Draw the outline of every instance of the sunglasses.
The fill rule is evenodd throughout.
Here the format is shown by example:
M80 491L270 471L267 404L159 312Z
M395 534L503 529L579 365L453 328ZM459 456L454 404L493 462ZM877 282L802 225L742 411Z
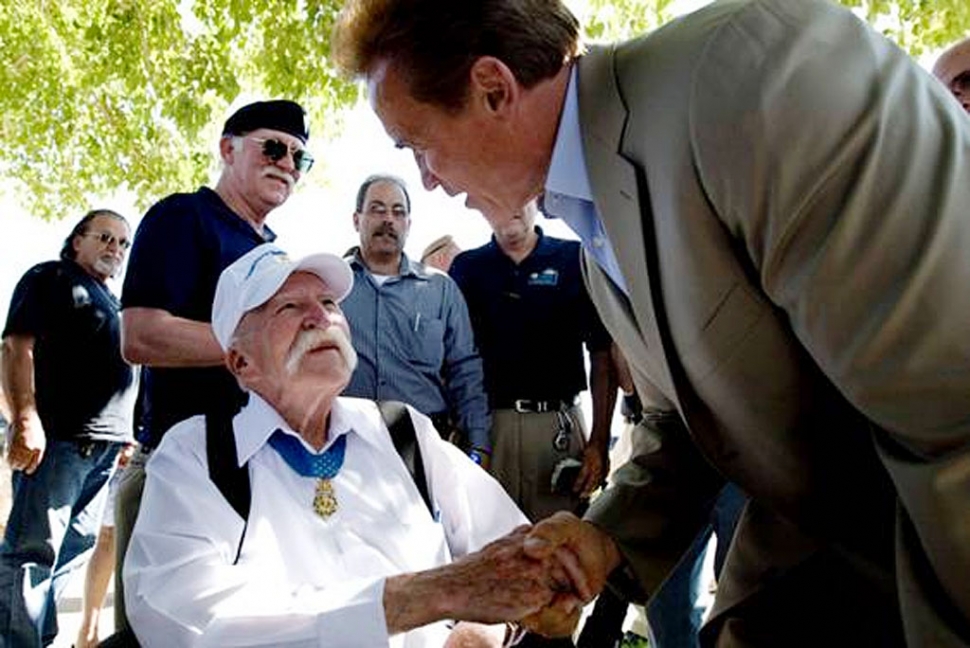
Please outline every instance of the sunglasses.
M305 173L309 171L313 165L314 159L312 155L304 149L295 148L291 150L288 144L280 140L271 138L265 138L249 137L248 139L262 145L262 155L276 163L288 155L292 155L294 166L300 173Z
M117 243L118 247L123 250L128 250L131 246L131 242L126 238L118 238L108 232L87 232L82 236L95 236L102 244L109 246L114 243Z

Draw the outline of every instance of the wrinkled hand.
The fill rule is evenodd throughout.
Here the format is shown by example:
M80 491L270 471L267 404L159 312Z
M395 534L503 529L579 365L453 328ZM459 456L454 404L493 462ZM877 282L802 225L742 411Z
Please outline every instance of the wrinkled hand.
M549 559L534 559L527 555L523 546L529 527L522 526L504 537L492 542L479 551L457 560L446 568L453 586L449 598L454 607L452 618L483 623L495 623L522 618L540 609L552 600L553 594L549 574L552 569Z
M451 619L489 624L519 619L534 613L551 602L554 595L550 574L556 569L552 559L535 559L526 555L523 546L529 527L524 526L482 548L447 565L421 572L390 577L385 581L384 592L385 619L390 633L402 632L440 619ZM561 580L569 581L564 573Z
M560 585L559 590L545 608L522 618L522 624L531 631L548 636L563 636L572 632L579 619L582 606L594 598L603 588L609 573L621 563L621 555L610 537L592 525L569 513L559 512L536 525L529 533L524 543L524 549L527 555L546 564L551 560L568 579L572 591L567 591Z
M28 474L33 474L42 461L46 447L46 437L42 426L35 412L25 418L11 422L7 450L7 460L12 470L16 471L21 470Z
M599 487L604 481L608 464L608 452L606 448L590 444L585 449L581 468L573 487L573 492L585 499L589 498L595 489Z

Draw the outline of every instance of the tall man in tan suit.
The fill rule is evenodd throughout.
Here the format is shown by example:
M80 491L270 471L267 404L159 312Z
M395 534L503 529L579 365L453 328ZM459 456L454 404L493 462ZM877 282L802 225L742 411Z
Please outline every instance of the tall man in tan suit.
M655 590L693 537L725 477L751 495L731 547L703 642L729 646L874 645L955 646L970 643L970 313L970 124L944 89L905 55L850 13L824 0L724 0L635 41L579 52L577 20L556 0L394 0L352 1L341 18L335 50L343 67L367 79L372 105L396 144L413 149L427 188L467 194L496 221L542 193L545 210L564 219L583 239L588 285L605 323L630 363L640 390L655 386L679 411L690 433L652 430L617 485L595 503L584 522L563 513L537 526L529 543L536 556L565 546L581 561L576 593L585 599L611 576L631 577L646 595ZM561 630L576 618L575 600L563 594L558 605L526 622L547 631Z

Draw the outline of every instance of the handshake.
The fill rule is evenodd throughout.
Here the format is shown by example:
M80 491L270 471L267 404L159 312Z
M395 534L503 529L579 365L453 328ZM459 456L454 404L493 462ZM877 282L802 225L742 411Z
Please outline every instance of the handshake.
M388 578L385 586L384 601L389 632L399 632L442 619L491 624L514 621L530 631L547 636L564 636L570 634L578 623L583 606L601 592L608 574L622 562L618 549L609 537L592 525L568 513L560 512L531 527L524 526L482 548L447 565L426 571Z

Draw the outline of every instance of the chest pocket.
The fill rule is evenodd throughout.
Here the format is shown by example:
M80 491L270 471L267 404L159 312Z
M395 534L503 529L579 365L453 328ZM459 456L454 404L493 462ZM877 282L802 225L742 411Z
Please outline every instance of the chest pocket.
M432 368L436 370L442 366L444 359L444 347L445 323L440 319L425 316L419 312L414 319L414 326L412 330L413 339L411 359L415 364Z

